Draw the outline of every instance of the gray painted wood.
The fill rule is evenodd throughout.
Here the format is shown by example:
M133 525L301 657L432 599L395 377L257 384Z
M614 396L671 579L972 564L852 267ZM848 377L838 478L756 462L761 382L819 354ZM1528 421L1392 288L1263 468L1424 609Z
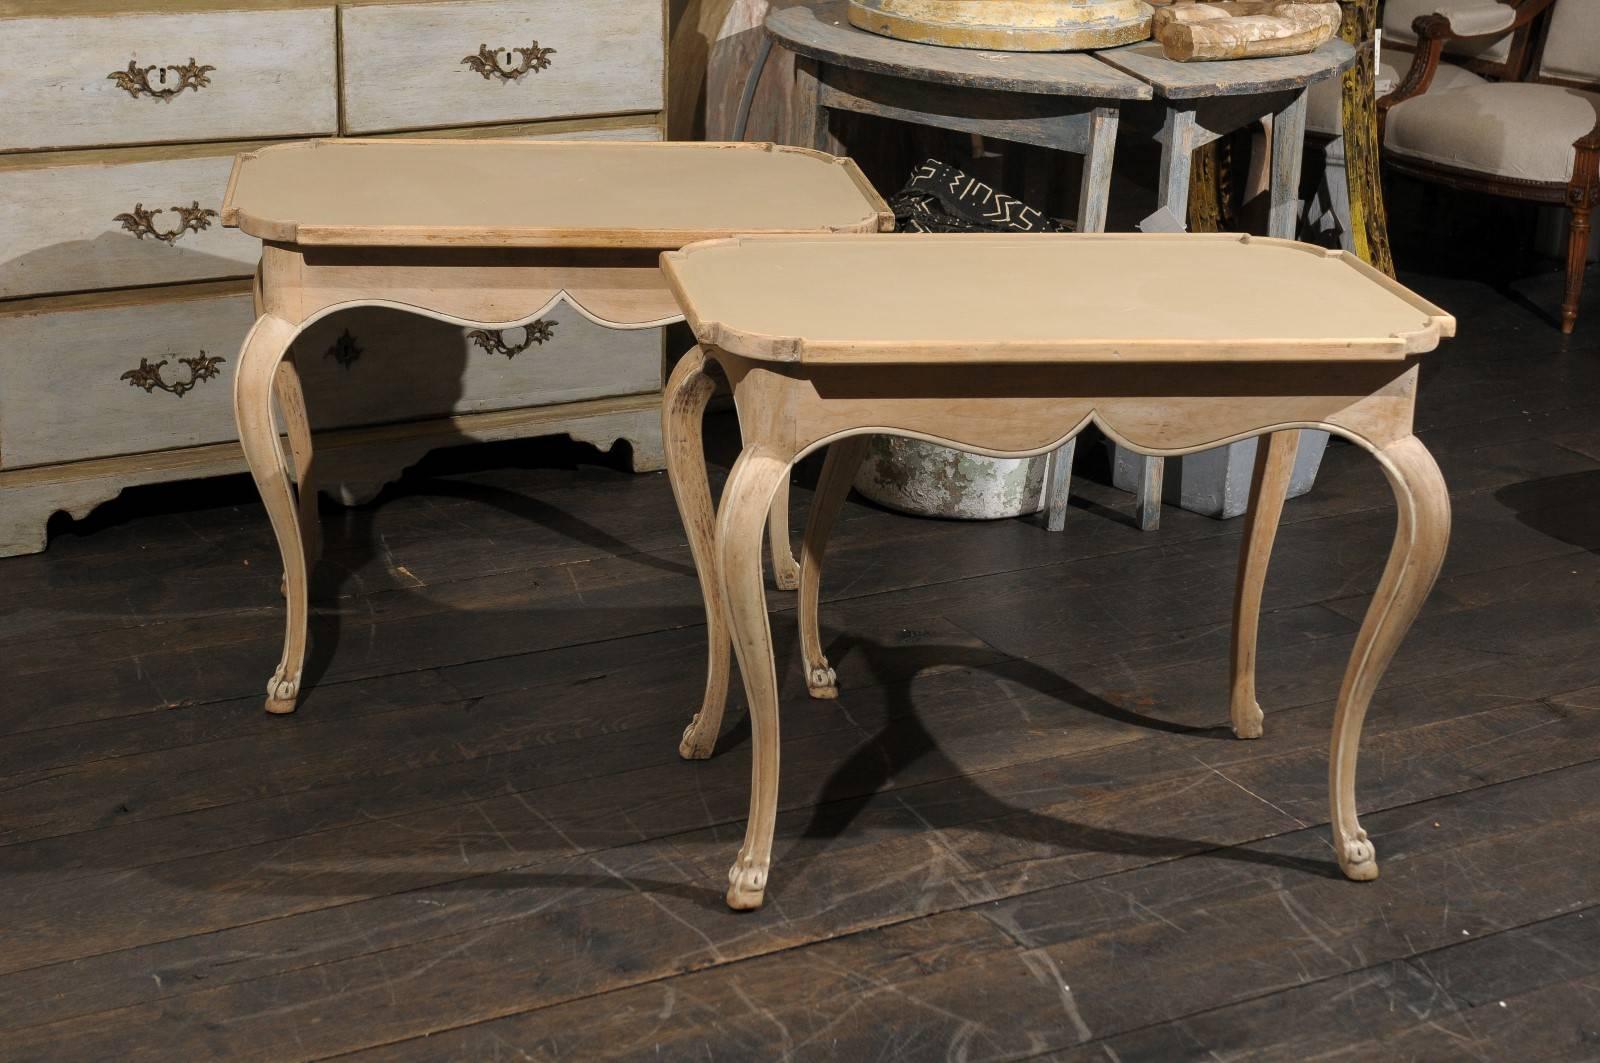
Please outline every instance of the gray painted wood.
M1301 178L1306 117L1307 93L1303 90L1273 116L1270 198L1269 236L1291 239L1296 235L1298 212L1298 195Z
M1071 475L1075 457L1076 437L1048 456L1046 477L1045 500L1046 526L1049 531L1060 531L1064 529L1070 498Z
M1182 63L1166 59L1159 44L1152 41L1094 53L1097 59L1146 83L1161 98L1175 100L1234 95L1246 95L1303 88L1310 83L1335 75L1354 60L1353 46L1339 40L1331 40L1314 52L1305 55L1255 59Z
M1081 232L1105 232L1115 148L1120 122L1120 113L1115 107L1098 107L1093 113L1090 122L1088 151L1084 160L1077 221L1077 229Z
M799 54L830 65L965 88L1097 99L1151 99L1150 86L1100 62L1088 53L1012 53L938 47L891 39L856 29L847 22L845 0L818 0L771 13L765 25L779 44Z
M1083 154L1088 154L1094 114L1110 108L1095 108L1093 100L961 89L939 83L921 82L841 67L825 67L819 101L823 108L849 111ZM1109 168L1105 167L1104 178L1109 183ZM1114 143L1115 129L1108 133Z
M658 7L626 0L548 0L532 5L520 0L492 2L358 5L345 7L340 15L343 119L346 133L356 133L657 110L663 105L663 29ZM461 61L484 45L501 50L529 46L532 41L553 50L548 67L513 80L479 75Z
M1146 531L1158 529L1160 521L1160 507L1162 499L1165 461L1161 457L1143 456L1139 481L1136 520L1140 529Z
M1184 107L1167 107L1165 111L1163 125L1156 137L1162 148L1157 210L1139 224L1143 232L1168 233L1185 231L1193 149L1196 145L1197 120L1194 110Z

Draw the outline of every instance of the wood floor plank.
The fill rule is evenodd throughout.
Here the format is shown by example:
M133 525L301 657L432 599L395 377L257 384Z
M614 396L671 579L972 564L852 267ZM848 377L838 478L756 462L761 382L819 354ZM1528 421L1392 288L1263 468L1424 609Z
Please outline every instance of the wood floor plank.
M1230 767L1225 775L1209 769L1181 771L1170 757L1147 767L1155 781L1141 785L1136 765L1121 765L1130 784L1104 785L1105 771L1076 771L1066 780L1068 801L1037 808L1027 804L1048 780L1022 769L984 789L940 783L895 792L887 821L857 813L845 826L858 837L843 847L825 819L819 842L827 860L791 850L780 857L786 875L755 935L751 923L725 919L714 889L730 843L704 831L586 855L562 849L560 828L543 809L517 820L509 807L461 815L429 838L406 831L405 859L437 869L389 877L386 897L376 905L407 911L403 921L355 915L366 948L378 951L267 976L273 1001L340 966L368 994L382 972L413 961L431 966L442 955L462 957L492 936L494 963L518 966L468 980L521 994L531 971L526 958L500 949L498 942L579 933L578 965L547 976L540 984L579 996L621 986L605 979L648 980L650 963L666 963L661 974L727 960L898 920L1148 865L1215 848L1298 831L1302 824L1256 796L1317 773L1322 755L1309 751ZM209 886L196 895L191 869L171 867L150 888L187 890L189 903L231 906L236 923L253 905L298 902L317 909L371 887L394 840L381 829L364 834L367 858L329 842L326 851L344 854L332 874L310 838L287 858L248 860L253 887L244 897L218 898ZM1456 750L1454 785L1481 785L1518 766L1517 742L1546 755L1549 749L1526 726L1475 719L1437 726L1511 732L1493 743L1422 729L1393 736L1408 753L1386 755L1384 740L1374 743L1378 768L1365 783L1367 796L1381 804L1418 795L1413 752ZM492 911L507 903L501 884L539 914L531 921L487 931L467 913L470 930L412 945L382 946L378 932L417 935L416 912L431 880L446 888L435 897L453 896L448 867L459 856L477 876L502 867L506 878L479 879L473 888L491 887ZM1319 830L1315 848L1277 855L1232 849L1220 866L1266 866L1277 879L1336 879ZM1558 724L1553 736L1572 758L1600 756L1600 721L1590 716ZM202 995L187 1006L165 997L148 1018L237 1008ZM1380 827L1374 831L1381 857L1402 865L1413 858ZM321 928L312 940L287 948L297 964L310 962L331 935ZM349 905L315 913L310 921L342 925L355 914ZM652 927L648 953L623 929L642 920ZM803 809L780 820L781 836L794 837L808 813ZM592 950L601 940L634 950L631 960ZM1461 842L1465 828L1453 822L1437 836L1442 846ZM75 985L82 986L93 965L69 964ZM35 977L0 985L0 1003ZM1184 825L1181 837L1149 830L1168 823ZM621 898L593 899L609 881ZM298 1006L313 1010L329 1002L321 995ZM497 1008L482 989L473 1006ZM128 913L109 913L104 923L120 926ZM119 992L113 985L95 993L103 1001ZM223 977L249 973L230 962ZM541 847L558 855L529 862ZM217 990L245 994L247 982ZM219 943L233 939L247 929L217 935ZM136 1020L121 1014L109 1028ZM18 996L39 1000L36 988ZM669 913L667 922L646 912ZM294 1052L280 1042L272 1051Z
M1547 917L1583 893L1584 875L1600 871L1600 853L1592 852L1556 875L1550 842L1561 835L1600 840L1600 813L1572 797L1577 781L1536 777L1374 816L1395 844L1394 868L1368 889L1334 877L1291 875L1267 862L1215 864L1200 856L1040 891L919 920L917 951L907 956L905 938L875 931L479 1024L366 1054L375 1059L464 1059L534 1048L564 1058L627 1058L660 1052L667 1059L709 1050L713 1058L754 1043L790 1049L796 1058L866 1058L885 1044L911 1057L1020 1058L1110 1037L1203 1007L1215 1009L1257 996L1292 1006L1297 987L1310 980L1323 990L1310 1000L1370 1008L1374 1001L1339 998L1327 982L1360 971L1345 988L1362 987L1373 968L1468 936ZM1386 1004L1443 1009L1444 993L1425 976L1402 972L1377 986ZM1498 869L1498 884L1449 872L1474 854L1507 845L1527 863ZM1149 1055L1106 1054L1097 1045L1080 1058L1183 1059L1242 1047L1219 1037L1186 1053L1170 1039ZM1295 832L1256 848L1308 859L1322 843L1308 832ZM1474 817L1497 824L1442 840L1428 821ZM1003 930L1012 948L977 935L973 915ZM1276 1027L1265 1021L1238 1029L1299 1033L1292 1022ZM1467 910L1441 921L1436 913L1451 902ZM1600 778L1600 768L1581 772L1585 784Z

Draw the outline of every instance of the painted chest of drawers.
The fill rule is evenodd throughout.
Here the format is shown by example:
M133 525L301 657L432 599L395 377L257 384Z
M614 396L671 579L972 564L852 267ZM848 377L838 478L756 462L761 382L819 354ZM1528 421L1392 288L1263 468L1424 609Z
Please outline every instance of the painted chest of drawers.
M239 345L254 318L252 282L261 245L216 219L234 154L275 140L347 135L380 136L661 139L664 128L666 14L662 0L349 0L0 0L0 265L0 556L42 551L49 517L60 510L79 516L131 485L242 472L231 407L232 373ZM329 492L351 504L365 501L430 449L467 442L563 433L605 448L625 439L636 470L661 468L662 334L604 330L563 305L526 330L470 331L375 309L335 315L302 337L297 348Z

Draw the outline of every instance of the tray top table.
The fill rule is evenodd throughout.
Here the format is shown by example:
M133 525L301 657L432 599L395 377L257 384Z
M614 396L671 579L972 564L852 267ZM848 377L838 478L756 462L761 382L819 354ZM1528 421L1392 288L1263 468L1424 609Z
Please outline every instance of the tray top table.
M1289 241L1222 235L1032 235L747 238L706 242L663 255L663 268L701 345L677 365L665 392L667 465L706 596L710 663L705 698L679 749L686 758L710 755L728 691L730 641L744 677L755 749L751 809L744 845L730 874L729 905L745 909L762 904L769 869L777 790L777 683L761 579L760 540L768 502L796 459L827 445L828 455L813 503L802 550L799 615L804 673L812 696L836 697L836 678L821 650L817 615L822 553L870 433L908 435L979 454L1020 457L1051 452L1092 422L1123 446L1148 454L1181 455L1260 435L1235 608L1230 722L1241 739L1259 737L1263 723L1254 688L1254 657L1261 591L1301 428L1344 435L1376 457L1393 487L1400 514L1393 551L1351 657L1335 715L1330 782L1335 854L1350 879L1376 877L1374 849L1355 817L1354 777L1360 727L1375 687L1437 575L1449 533L1449 503L1437 466L1411 430L1419 357L1454 332L1454 318L1351 256ZM707 361L715 360L732 383L744 443L713 519L699 425L711 389Z
M270 516L284 562L287 629L283 655L268 687L267 710L293 712L299 693L307 642L308 566L319 539L312 442L302 388L289 347L306 327L330 313L358 306L382 306L490 331L528 325L561 300L602 326L629 329L656 327L683 319L658 267L659 253L693 241L736 233L873 232L892 227L893 216L852 162L805 149L766 145L352 139L281 144L238 156L223 204L222 221L266 241L257 275L257 321L243 344L235 380L235 408L242 448ZM280 446L273 399L288 430L290 459ZM774 542L774 557L792 566L786 534ZM774 518L787 528L786 497L775 499ZM654 403L636 403L655 425Z

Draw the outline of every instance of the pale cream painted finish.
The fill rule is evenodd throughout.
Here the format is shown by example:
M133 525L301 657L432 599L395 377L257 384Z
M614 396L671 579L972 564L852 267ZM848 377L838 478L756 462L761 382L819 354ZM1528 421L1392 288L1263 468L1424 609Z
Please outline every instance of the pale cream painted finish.
M1019 457L1047 453L1092 422L1125 447L1166 457L1266 433L1254 477L1235 608L1231 722L1241 738L1262 732L1253 678L1261 590L1300 428L1324 429L1350 439L1374 455L1394 488L1400 517L1391 558L1362 628L1338 699L1329 769L1335 856L1348 878L1371 879L1378 873L1374 848L1356 818L1354 783L1359 731L1373 691L1437 575L1449 534L1449 498L1435 463L1411 433L1419 354L1454 332L1454 318L1383 277L1312 248L1277 241L1128 235L1011 238L975 236L877 242L907 247L933 265L888 271L874 244L850 238L716 241L663 256L663 268L702 344L674 372L663 403L667 462L706 600L710 659L705 697L679 748L685 756L709 756L720 726L730 670L730 640L744 678L754 747L751 809L744 843L730 872L729 906L754 909L765 900L777 806L778 770L777 682L761 578L760 541L768 506L797 458L831 443L803 549L800 618L806 680L814 696L834 696L836 677L821 652L816 603L824 545L867 434L903 434L977 453ZM1023 270L996 270L985 249L1016 251L1039 243L1047 250L1029 264L1062 284L1100 272L1140 277L1117 306L1125 323L1115 336L1075 303L1045 304L1021 322L986 314L994 336L947 345L922 324L914 308L940 304L925 288L965 249L988 265L964 273L966 305L988 307L1002 301ZM1350 290L1332 271L1322 276L1347 298L1335 346L1326 327L1309 326L1278 340L1278 358L1267 359L1262 339L1286 329L1287 319L1325 320L1320 291L1239 284L1226 294L1159 282L1174 259L1194 268L1193 276L1263 277L1328 265L1357 279ZM745 443L713 516L698 426L708 394L707 357L714 359L732 383ZM856 316L862 300L833 301L780 282L804 267L807 276L877 279L868 296L882 310L879 321ZM850 340L847 322L869 324L872 339ZM1233 322L1239 335L1218 335L1213 321ZM1139 350L1161 350L1161 360L1128 359ZM1197 332L1185 345L1179 330L1186 318ZM1267 292L1288 311L1261 309ZM814 343L810 319L828 340Z
M399 4L347 7L340 13L344 132L360 134L471 122L508 122L586 114L658 111L664 106L664 14L657 0L502 0L457 3ZM548 67L511 80L483 76L461 61L484 46L501 53L501 67L509 71L518 68L521 58L505 51L534 45L553 49Z
M111 18L45 18L8 20L0 30L0 152L49 148L323 134L337 131L337 107L334 8L330 6L290 11L229 11L187 15L121 15ZM107 76L135 61L139 67L183 65L190 60L215 67L205 88L187 89L165 101L125 91Z
M262 239L313 245L366 246L491 245L501 247L628 247L660 250L714 234L793 230L795 217L813 222L807 230L872 233L893 220L853 162L806 149L758 144L531 143L524 141L349 140L283 144L239 156L222 220Z
M598 324L620 329L650 328L683 319L658 266L658 251L679 246L690 223L716 235L757 216L773 229L801 232L850 224L872 232L889 217L886 206L847 160L768 145L712 145L586 144L514 145L473 142L415 145L430 161L454 153L463 165L416 169L435 182L431 189L411 178L385 199L382 174L397 165L392 141L270 149L241 157L226 197L224 220L269 239L262 256L257 320L239 353L234 399L240 442L274 528L285 567L286 633L283 655L268 686L267 711L292 712L299 696L307 639L309 563L316 540L312 444L298 373L286 361L290 346L303 331L334 311L376 306L488 329L517 328L565 303ZM586 187L564 155L598 164L592 186L618 195L632 187L647 205L658 195L659 216L636 208L609 227L602 217L553 205L550 218L584 223L570 230L526 210L540 199L512 186L474 209L511 220L492 228L472 218L440 213L434 201L461 190L455 175L474 172L474 159L513 160L535 159L550 171L569 174L567 189L576 195ZM788 182L808 170L856 191L856 207L841 213L834 198L791 200L784 214L754 212L744 199L782 200ZM720 190L721 213L709 203L687 212L664 191L692 177ZM377 199L350 225L353 197L318 164L331 156L352 161L336 175ZM788 571L786 507L775 484L764 502L784 520L773 550ZM288 428L290 460L279 442L274 405ZM315 244L292 244L270 234L287 232L315 238ZM280 163L262 178L262 159Z

